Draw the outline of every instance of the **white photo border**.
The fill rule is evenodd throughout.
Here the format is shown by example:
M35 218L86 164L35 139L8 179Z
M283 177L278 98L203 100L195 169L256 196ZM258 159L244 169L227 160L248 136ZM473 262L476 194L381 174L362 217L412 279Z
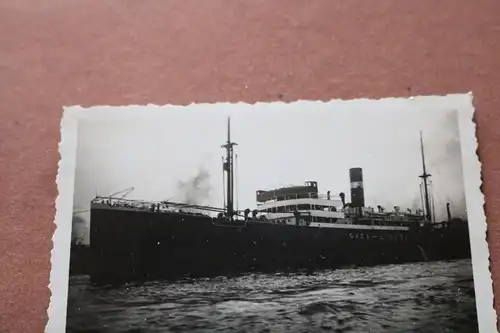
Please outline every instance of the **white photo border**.
M486 238L487 226L484 208L484 196L481 190L481 163L477 154L478 144L476 136L476 125L473 119L474 115L473 94L470 92L465 94L451 94L439 96L424 96L388 98L381 99L401 99L417 101L421 99L433 98L439 100L453 98L453 105L467 105L458 110L460 141L463 169L464 186L470 237L477 315L480 332L497 332L497 317L494 305L493 283L490 271L490 257L488 245ZM51 267L49 288L51 292L50 303L47 311L48 319L45 332L50 333L66 332L66 321L69 275L70 248L72 223L76 163L78 140L78 123L83 113L92 112L97 109L101 112L114 109L120 106L84 108L80 106L63 107L63 114L61 122L61 140L59 146L60 158L56 182L58 190L55 219L56 228L53 237L53 248L51 252ZM237 106L245 103L233 103L193 104L185 106L168 105L160 106L149 104L148 107L154 107L163 108L165 112L170 107L189 109L193 105L199 107L216 107L222 104ZM355 100L333 99L329 101L316 101L300 100L286 104L304 103L306 107L314 108L314 103L329 103L350 102ZM275 104L284 102L260 102L250 105L257 108L264 104ZM125 108L140 107L136 106L125 106Z

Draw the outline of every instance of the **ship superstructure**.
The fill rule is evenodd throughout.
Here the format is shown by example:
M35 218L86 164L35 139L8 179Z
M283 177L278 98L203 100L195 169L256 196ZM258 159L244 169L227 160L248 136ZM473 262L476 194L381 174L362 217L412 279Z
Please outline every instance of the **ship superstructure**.
M257 210L262 219L274 224L284 224L293 225L297 224L297 219L307 217L307 226L315 227L344 228L350 228L354 225L359 225L358 229L402 230L409 230L409 226L416 223L422 224L425 220L422 210L414 212L410 210L403 211L396 205L392 211L385 212L385 208L380 206L376 208L364 206L364 203L358 205L351 203L345 203L345 193L334 196L328 191L324 194L318 193L318 184L314 181L308 181L302 186L288 186L266 191L262 190L257 191ZM363 172L359 167L351 170L357 173ZM361 189L357 188L352 190L362 195ZM355 194L351 193L351 198L356 198ZM396 229L390 227L397 227Z

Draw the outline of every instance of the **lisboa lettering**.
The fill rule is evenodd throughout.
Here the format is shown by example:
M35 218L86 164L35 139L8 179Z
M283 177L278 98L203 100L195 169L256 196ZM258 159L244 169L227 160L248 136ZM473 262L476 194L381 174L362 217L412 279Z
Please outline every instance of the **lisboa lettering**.
M361 232L351 232L348 237L352 240L379 240L400 241L407 241L407 236L399 233L399 234L377 235L371 235Z

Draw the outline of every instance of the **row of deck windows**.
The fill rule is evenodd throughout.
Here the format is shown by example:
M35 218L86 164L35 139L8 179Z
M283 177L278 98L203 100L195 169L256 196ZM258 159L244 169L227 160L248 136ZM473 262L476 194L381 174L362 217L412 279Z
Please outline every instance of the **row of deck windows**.
M273 207L266 210L265 211L265 212L272 213L288 213L293 212L299 210L312 210L333 211L333 212L337 211L336 207L330 206L325 206L306 204L301 204L297 205L292 205Z
M384 221L380 220L368 220L364 221L360 220L362 221L357 221L356 224L361 225L385 226L408 226L408 224L406 223L402 223L397 221L385 220ZM339 220L336 218L325 217L315 216L310 216L311 222L328 223L335 223ZM288 219L286 218L282 218L284 219L276 219L277 222L281 222L286 223L284 222Z

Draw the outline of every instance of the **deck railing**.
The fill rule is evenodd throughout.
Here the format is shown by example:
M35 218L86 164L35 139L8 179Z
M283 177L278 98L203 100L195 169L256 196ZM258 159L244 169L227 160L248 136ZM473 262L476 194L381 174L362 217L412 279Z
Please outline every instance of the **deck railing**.
M259 205L271 202L275 202L288 200L303 199L322 199L341 202L341 200L339 196L333 196L331 195L329 196L325 194L321 194L312 192L308 193L305 193L289 194L281 196L277 196L271 199L261 203L258 203Z

